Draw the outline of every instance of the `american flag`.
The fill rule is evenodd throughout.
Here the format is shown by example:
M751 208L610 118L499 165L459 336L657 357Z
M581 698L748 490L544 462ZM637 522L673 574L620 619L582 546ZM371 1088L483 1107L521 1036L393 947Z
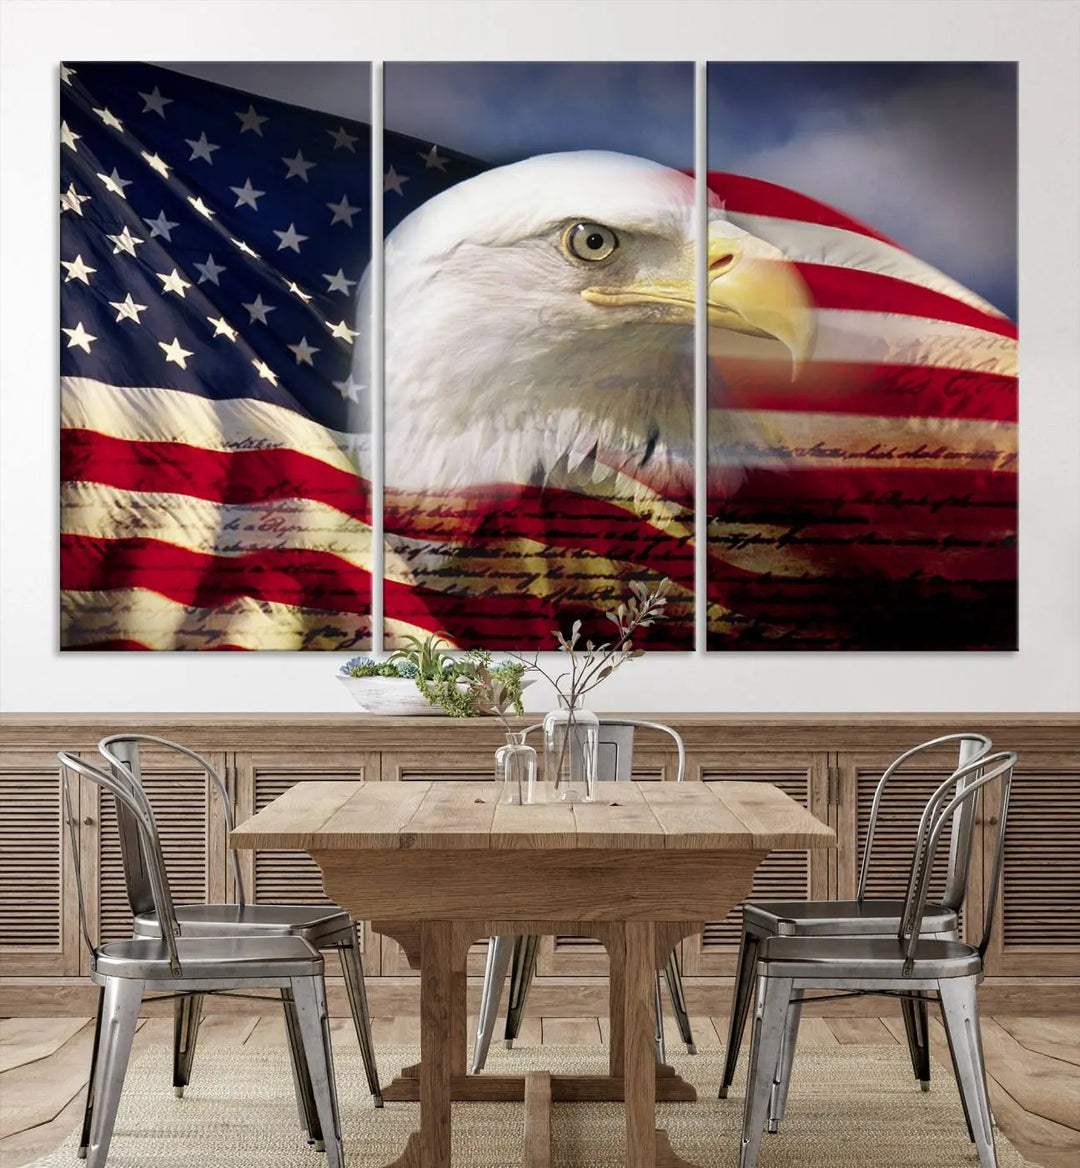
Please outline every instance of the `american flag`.
M68 649L347 649L370 643L370 496L355 467L349 412L365 406L366 389L352 377L354 347L367 341L356 319L356 289L370 257L370 127L138 63L74 63L61 69L61 645ZM415 157L432 146L402 137L385 183L392 189L400 173L428 193L477 171L471 160L442 151L438 168Z
M61 72L62 647L72 649L347 649L370 644L371 498L356 465L355 421L367 411L367 391L353 373L355 347L366 342L354 295L370 256L370 127L140 64L74 64ZM753 423L738 457L750 468L737 494L710 494L708 627L713 648L1005 648L1015 641L1015 328L990 306L876 233L829 208L756 180L710 175L734 222L777 243L796 261L835 337L793 383L745 360L714 357L710 382L712 447L724 458L723 418L742 413ZM548 648L559 596L520 586L513 556L592 580L597 603L606 606L627 573L674 580L673 619L652 632L650 647L690 648L694 615L693 499L639 496L639 508L612 507L598 526L595 499L511 483L501 500L385 498L387 645L409 630L447 630L459 644ZM440 190L482 171L486 164L437 144L385 133L384 214L386 231ZM440 547L455 570L417 571L417 548ZM502 547L498 582L484 568L493 542Z

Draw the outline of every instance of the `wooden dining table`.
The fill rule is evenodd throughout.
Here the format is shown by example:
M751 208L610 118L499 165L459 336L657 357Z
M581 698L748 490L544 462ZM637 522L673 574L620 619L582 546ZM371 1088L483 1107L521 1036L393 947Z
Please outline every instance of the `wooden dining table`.
M384 1100L419 1100L420 1124L391 1168L451 1168L451 1101L524 1100L524 1163L537 1166L549 1163L551 1102L625 1101L625 1163L629 1168L684 1167L655 1121L656 1100L695 1100L695 1090L670 1067L657 1062L654 1049L656 976L682 938L702 931L703 921L721 919L748 895L755 870L770 852L835 846L834 831L773 785L763 781L603 783L595 803L500 805L494 784L465 781L365 782L345 779L301 782L231 832L237 848L293 849L307 851L321 869L326 894L357 919L371 919L373 929L398 941L421 976L421 1058L384 1089ZM466 955L472 942L498 933L598 937L610 956L608 1075L467 1074Z

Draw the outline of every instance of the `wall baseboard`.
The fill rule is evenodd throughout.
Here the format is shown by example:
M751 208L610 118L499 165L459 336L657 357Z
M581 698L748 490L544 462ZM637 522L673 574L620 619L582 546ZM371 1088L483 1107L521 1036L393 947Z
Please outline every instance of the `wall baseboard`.
M978 993L983 1012L1032 1016L1080 1015L1080 978L994 978L987 978ZM12 1017L92 1016L96 1009L98 989L86 978L31 979L0 978L0 1015ZM534 981L528 1000L528 1014L537 1016L574 1017L607 1016L607 983L604 977L589 978L550 978ZM373 1017L419 1015L418 978L384 976L367 979L369 1005ZM725 1016L729 1012L733 979L716 977L698 979L686 977L684 985L689 1011L693 1015ZM806 1005L807 1014L838 1017L899 1015L899 1003L889 998L867 997ZM207 1013L277 1015L281 1007L273 995L261 1000L209 996L206 1000ZM328 1001L331 1016L348 1016L348 1006L341 978L328 978ZM477 1011L482 979L469 978L468 1007L471 1014ZM170 1013L172 1004L148 1002L144 1014Z

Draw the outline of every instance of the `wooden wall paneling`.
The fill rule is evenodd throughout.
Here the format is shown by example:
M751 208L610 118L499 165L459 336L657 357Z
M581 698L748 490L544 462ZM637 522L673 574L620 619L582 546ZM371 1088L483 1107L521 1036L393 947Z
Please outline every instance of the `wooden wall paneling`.
M1025 976L1080 975L1080 752L1050 752L1022 751L1013 780L1005 845L1005 862L986 967L988 974ZM983 809L984 883L989 881L1000 818L1000 788L994 783ZM982 920L971 922L972 931L981 931Z
M496 726L492 724L490 750L445 750L436 736L426 750L389 750L382 754L384 781L404 781L473 780L495 784L494 752L505 742L504 736Z
M0 906L0 973L16 976L61 976L79 973L82 937L79 929L76 878L63 808L63 792L58 761L53 750L5 751L0 758ZM80 786L76 775L72 786L73 814L80 817Z
M819 855L809 872L793 854L783 875L765 870L771 894L838 895L853 891L858 859L859 802L889 759L914 742L968 726L988 731L998 747L1016 749L1021 757L1011 823L1004 895L982 996L1015 1011L1075 1010L1080 990L1080 940L1076 925L1077 793L1080 788L1080 717L1060 714L666 714L658 716L684 736L691 778L761 778L803 794L815 812L838 828L840 849ZM260 800L300 778L345 775L403 781L441 776L493 782L493 754L502 741L501 729L488 720L375 717L357 714L94 714L6 715L0 723L0 797L7 817L0 828L5 882L0 891L0 986L11 1013L66 1012L77 999L80 1013L96 992L84 976L71 853L60 831L60 788L54 752L58 743L93 756L99 736L130 728L174 738L226 760L226 774L244 818L255 809L257 776ZM602 1008L603 978L592 975L599 953L548 941L534 1001L592 1015ZM705 944L696 939L684 944L688 995L715 1013L727 1003L735 949L729 932L714 924ZM403 962L369 937L365 965L372 978L373 1001L411 1003L417 986ZM101 899L95 892L101 846L96 787L76 795L95 915ZM263 857L256 881L255 857L243 855L248 880L267 898L307 887L273 856ZM662 737L640 731L636 760L639 776L674 777L674 758ZM213 814L203 824L212 855L206 879L227 881L223 834ZM41 896L41 936L19 933L20 911ZM969 887L972 905L981 905L984 859L977 853ZM26 865L25 839L45 842L44 850ZM481 970L482 948L470 964L474 975ZM978 931L977 913L970 913L969 928ZM633 710L626 717L658 717Z
M382 761L379 752L310 749L306 745L293 750L257 750L236 752L231 756L230 775L238 821L242 821L264 807L300 781L337 779L381 781ZM248 897L252 903L330 903L323 889L321 873L309 856L299 852L243 849L239 853L240 867ZM372 934L369 922L361 922L360 934L365 976L377 976L381 969L380 944ZM336 975L335 961L328 968L328 974Z
M829 756L827 751L807 751L794 748L695 752L688 761L688 779L700 781L740 780L772 782L823 820L829 819ZM824 851L811 857L807 852L785 852L769 855L755 874L751 896L760 899L791 899L822 898L828 895L830 852ZM685 939L682 951L684 970L688 975L729 975L734 974L741 931L741 909L735 909L722 921L708 922L702 937Z

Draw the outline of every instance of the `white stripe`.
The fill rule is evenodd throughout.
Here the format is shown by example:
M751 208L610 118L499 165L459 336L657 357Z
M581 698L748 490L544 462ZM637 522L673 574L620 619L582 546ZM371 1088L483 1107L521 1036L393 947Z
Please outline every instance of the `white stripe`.
M386 535L387 579L398 583L426 586L439 591L476 592L491 589L502 595L525 594L535 596L547 596L565 580L593 580L599 584L612 579L626 579L634 565L633 561L615 560L588 548L540 544L524 539L491 541L480 550L459 540L425 540L388 531ZM691 590L673 582L669 596L669 606L692 601ZM685 535L673 531L670 538L692 540L692 530L686 529ZM456 571L449 580L444 571L451 562Z
M713 470L731 465L799 469L837 467L904 467L914 469L983 469L989 471L1013 471L1017 470L1018 428L1014 423L982 420L837 414L812 414L801 411L714 410L710 415L709 469Z
M116 387L90 378L62 377L61 382L61 424L64 428L87 429L128 441L173 442L220 451L233 451L290 448L351 473L358 472L345 451L350 444L349 437L277 405L245 398L218 401L175 389L148 387Z
M829 309L818 312L818 334L812 359L830 361L852 361L962 369L1015 377L1018 373L1016 340L991 332L961 324L905 315Z
M370 571L371 528L329 506L309 499L290 498L255 504L224 504L168 492L136 492L91 482L67 482L61 487L61 523L62 533L101 539L144 538L167 542L201 554L231 556L269 549L328 552L353 565Z
M61 643L67 647L91 646L106 640L131 639L158 651L207 649L225 643L253 650L364 650L370 629L369 618L360 614L324 612L245 597L218 608L201 608L183 605L147 589L133 588L108 591L67 591L61 593Z
M945 294L965 304L1004 318L1005 314L971 290L908 252L889 243L843 228L782 218L724 211L725 217L736 225L778 247L793 261L871 272L894 277L924 288Z

